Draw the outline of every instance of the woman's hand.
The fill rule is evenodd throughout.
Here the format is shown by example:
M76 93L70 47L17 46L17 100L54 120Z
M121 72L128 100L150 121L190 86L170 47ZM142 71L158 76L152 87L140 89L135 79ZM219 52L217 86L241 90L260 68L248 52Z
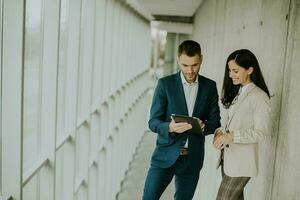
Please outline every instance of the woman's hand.
M215 148L219 149L220 150L224 148L225 146L225 145L229 144L233 142L233 133L223 133L217 132L214 139L214 144Z

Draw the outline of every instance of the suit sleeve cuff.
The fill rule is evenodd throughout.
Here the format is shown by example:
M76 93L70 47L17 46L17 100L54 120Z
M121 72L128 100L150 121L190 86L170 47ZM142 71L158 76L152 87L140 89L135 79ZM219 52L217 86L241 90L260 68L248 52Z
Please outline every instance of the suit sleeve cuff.
M170 132L169 131L169 126L170 122L164 122L162 125L163 129L165 134L164 134L166 137L167 139L168 137L172 138L176 137L176 133Z
M241 135L239 130L235 130L237 131L233 131L233 143L240 143L241 141Z

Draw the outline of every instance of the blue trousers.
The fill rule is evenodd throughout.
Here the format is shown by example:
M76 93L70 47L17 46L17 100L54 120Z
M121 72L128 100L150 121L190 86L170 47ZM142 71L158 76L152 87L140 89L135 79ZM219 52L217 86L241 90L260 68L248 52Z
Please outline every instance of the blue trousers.
M196 172L190 169L187 156L180 156L177 160L171 167L167 168L162 168L151 165L146 179L144 189L143 200L159 200L162 194L171 181L174 175L175 177L175 187L176 191L174 195L174 200L192 200L198 182L199 176L199 172Z

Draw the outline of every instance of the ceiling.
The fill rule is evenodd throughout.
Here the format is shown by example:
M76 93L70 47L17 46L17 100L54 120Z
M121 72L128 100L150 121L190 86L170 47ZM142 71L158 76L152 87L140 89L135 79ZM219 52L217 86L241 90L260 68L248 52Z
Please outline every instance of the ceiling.
M199 7L203 0L127 0L127 3L131 5L134 8L141 14L145 16L149 19L150 18L155 20L170 21L187 23L191 23L192 17L196 11Z
M153 15L159 15L178 16L191 16L195 13L202 1L203 0L136 0L144 9L148 11Z

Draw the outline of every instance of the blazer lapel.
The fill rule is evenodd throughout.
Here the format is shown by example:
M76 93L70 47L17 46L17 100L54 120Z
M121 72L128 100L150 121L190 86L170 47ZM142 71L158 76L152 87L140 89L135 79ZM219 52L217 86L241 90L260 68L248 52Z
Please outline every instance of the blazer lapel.
M228 117L227 124L226 122L226 126L227 128L230 124L238 108L248 95L252 90L256 87L254 83L250 83L250 84L246 90L247 91L245 91L239 96L237 101L235 105L231 108L228 109L230 109L228 113L229 116Z
M183 86L180 75L181 72L178 72L176 78L176 84L175 88L179 88L176 90L177 94L176 94L180 105L182 105L182 109L183 115L188 115L187 103L186 102Z
M203 88L204 84L203 86L204 83L201 83L201 79L199 74L198 76L198 89L195 103L192 116L197 116L197 115L199 112L200 107L196 105L200 104L198 103L202 101L201 99L203 96Z

